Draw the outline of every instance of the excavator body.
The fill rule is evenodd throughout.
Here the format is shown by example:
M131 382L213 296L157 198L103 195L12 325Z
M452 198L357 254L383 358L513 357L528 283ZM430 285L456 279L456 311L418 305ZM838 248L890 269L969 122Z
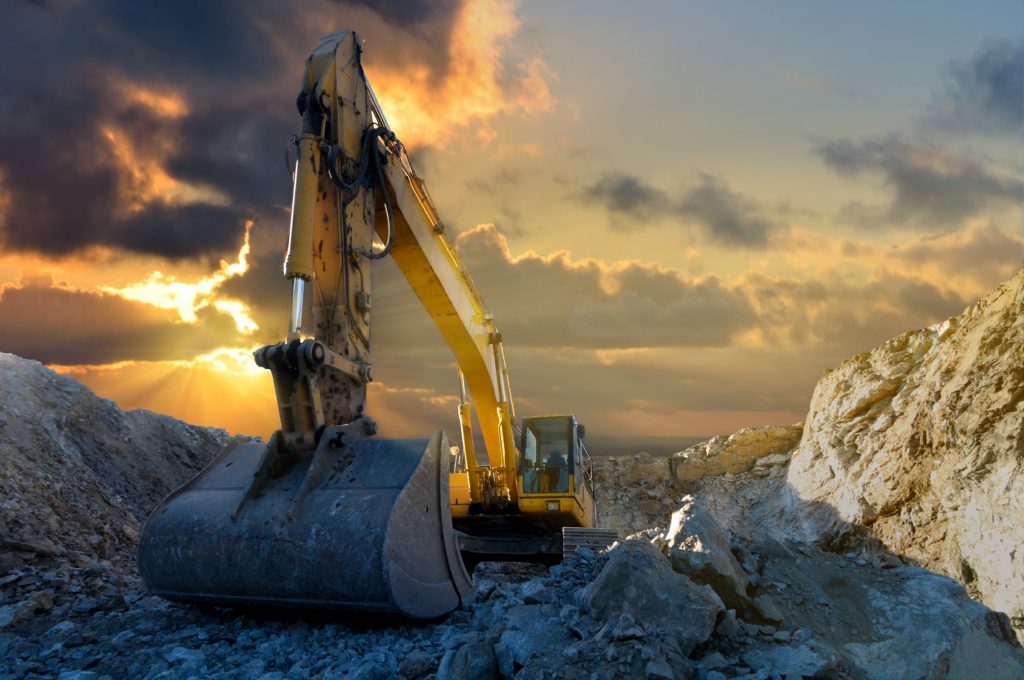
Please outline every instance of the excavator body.
M268 443L235 442L223 451L196 477L161 502L140 535L139 570L151 591L172 600L212 604L301 607L377 612L421 619L438 617L471 600L473 588L466 567L482 559L558 559L563 546L561 531L588 531L597 520L582 426L571 415L517 419L502 339L406 151L389 126L361 67L361 42L353 31L325 35L307 59L297 104L302 120L301 132L291 140L295 155L288 248L282 269L293 286L286 340L254 351L256 364L272 373L281 426ZM370 350L371 263L386 256L395 262L454 354L459 373L461 448L452 447L441 429L426 439L375 439L376 423L365 413L367 385L373 378ZM478 459L473 433L474 414L486 452L487 464Z

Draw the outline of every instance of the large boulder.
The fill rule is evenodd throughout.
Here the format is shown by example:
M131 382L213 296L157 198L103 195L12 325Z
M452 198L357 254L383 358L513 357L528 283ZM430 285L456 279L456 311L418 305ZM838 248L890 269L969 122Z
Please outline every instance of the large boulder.
M969 598L961 585L952 580L917 568L905 567L897 575L901 581L899 590L876 587L869 588L869 608L867 612L873 625L873 640L847 643L841 647L842 654L868 674L884 669L886 677L896 680L915 680L919 678L983 678L993 680L1024 677L1024 657L1017 646L1005 616L994 612Z
M682 655L688 655L696 645L703 643L711 636L718 616L724 609L722 601L709 586L697 585L684 576L673 571L667 559L651 543L630 539L613 551L606 564L594 580L583 591L582 599L585 610L597 620L621 622L631 620L645 631L659 631L675 644ZM623 619L622 614L628 615L631 619Z
M695 583L710 586L729 608L739 610L746 618L758 621L777 620L777 616L762 610L750 595L751 585L747 574L732 552L729 537L712 515L692 496L685 496L678 510L673 513L668 529L652 540L669 559L674 570L685 575Z

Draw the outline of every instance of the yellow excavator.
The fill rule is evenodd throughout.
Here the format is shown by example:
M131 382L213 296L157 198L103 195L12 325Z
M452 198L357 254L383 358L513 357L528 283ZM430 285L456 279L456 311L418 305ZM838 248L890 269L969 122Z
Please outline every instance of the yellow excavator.
M192 480L160 502L140 536L139 569L150 590L171 600L222 605L289 606L381 612L417 619L441 616L473 598L468 567L482 560L558 561L563 552L579 545L604 545L615 538L614 532L599 529L583 426L571 415L516 418L502 339L407 153L389 125L361 67L361 41L352 30L325 36L306 60L298 106L302 132L290 141L296 151L289 237L283 272L293 285L286 340L254 352L256 363L272 373L281 424L268 443L234 441ZM426 439L377 439L375 422L365 413L367 383L373 379L370 358L371 262L392 257L455 356L461 388L461 445L453 447L441 429ZM486 453L486 464L474 443L473 411Z

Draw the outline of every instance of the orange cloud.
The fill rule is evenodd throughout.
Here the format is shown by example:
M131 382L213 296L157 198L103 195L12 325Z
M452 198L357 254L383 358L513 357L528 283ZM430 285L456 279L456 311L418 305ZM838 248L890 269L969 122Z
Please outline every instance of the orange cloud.
M128 214L138 213L154 202L172 206L200 203L223 206L229 204L230 200L226 195L209 186L193 184L179 180L170 175L163 165L173 148L173 140L155 138L156 144L150 144L156 151L151 155L146 155L126 132L112 125L105 125L99 131L108 143L119 171L122 210Z
M472 129L477 139L486 144L497 137L490 122L499 115L530 115L552 110L555 102L549 84L557 77L541 57L534 56L513 65L509 74L505 62L507 47L521 27L516 15L516 3L510 0L465 1L457 12L447 48L449 68L440 76L425 64L411 67L407 64L392 66L375 65L368 58L367 71L390 124L406 145L446 146L454 136Z
M175 276L154 270L144 279L122 287L102 286L100 290L106 293L116 295L124 299L143 303L157 308L176 311L183 322L194 324L198 320L197 312L210 306L232 317L240 334L251 334L260 328L252 318L248 305L236 300L218 298L216 294L221 285L229 279L244 275L249 268L250 235L253 224L251 220L246 223L244 241L234 262L221 261L218 270L193 282L179 281Z
M144 87L138 84L127 82L121 82L116 86L120 93L125 103L142 106L152 113L163 118L179 118L188 114L189 108L183 96L177 92L169 91L163 91Z

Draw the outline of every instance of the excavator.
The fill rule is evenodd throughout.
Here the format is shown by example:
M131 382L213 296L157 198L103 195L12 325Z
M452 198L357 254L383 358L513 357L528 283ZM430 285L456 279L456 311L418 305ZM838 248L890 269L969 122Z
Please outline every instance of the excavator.
M584 428L572 415L516 416L501 334L454 246L424 183L388 122L362 68L362 42L353 30L325 35L306 60L297 107L302 120L300 133L289 141L295 153L289 235L282 273L292 282L286 339L254 351L255 362L272 374L281 426L267 442L234 440L195 477L158 504L141 533L137 564L150 591L169 600L223 606L295 607L380 613L415 619L436 618L472 601L471 567L482 559L557 562L565 552L581 545L602 546L614 540L616 532L599 528ZM374 378L370 347L371 263L387 256L393 260L451 349L458 367L460 442L454 447L440 428L427 438L381 439L366 409L368 383ZM474 413L483 449L474 440Z

